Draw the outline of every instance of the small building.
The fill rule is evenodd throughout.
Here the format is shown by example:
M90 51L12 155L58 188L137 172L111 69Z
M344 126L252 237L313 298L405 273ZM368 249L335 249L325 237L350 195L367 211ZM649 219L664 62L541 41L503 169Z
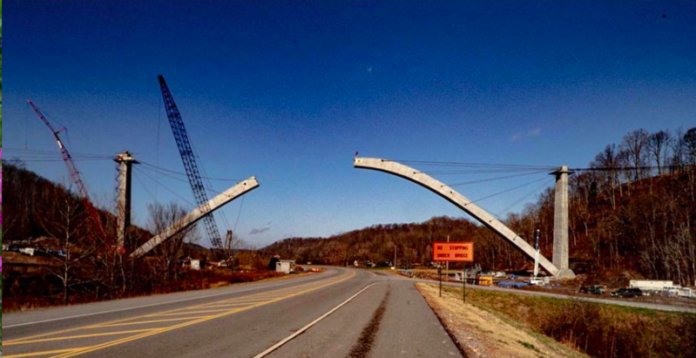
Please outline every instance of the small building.
M291 272L295 271L295 261L293 260L282 260L282 259L276 262L276 271L278 272L282 272L286 274L288 274Z
M201 269L200 260L196 259L192 259L190 262L190 268L193 270L199 270Z
M182 267L187 268L193 270L200 270L202 265L201 264L201 260L199 259L194 259L190 257L188 257L180 261Z

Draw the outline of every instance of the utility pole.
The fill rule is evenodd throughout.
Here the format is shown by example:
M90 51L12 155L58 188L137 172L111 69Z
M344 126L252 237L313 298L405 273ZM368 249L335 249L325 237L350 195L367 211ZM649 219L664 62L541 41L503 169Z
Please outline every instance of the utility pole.
M397 262L396 264L397 258L397 247L395 243L394 252L394 263L393 263L395 271L397 268Z
M538 275L539 261L539 247L540 229L536 229L535 232L535 247L536 251L534 267L534 278L536 279Z
M223 249L224 251L224 255L223 260L232 271L234 271L234 263L235 259L234 250L235 241L233 231L228 229L226 233L226 238Z
M139 164L131 154L127 151L123 151L114 158L114 160L119 166L118 192L117 223L117 242L116 247L117 251L123 253L124 251L126 229L130 226L131 212L131 199L132 167L133 164Z
M569 206L568 183L568 175L572 173L567 166L561 166L551 174L556 176L555 189L554 216L554 238L553 245L554 247L552 261L559 271L555 276L558 278L569 278L571 279L575 277L574 273L569 268L569 244L568 229L569 219L568 212Z

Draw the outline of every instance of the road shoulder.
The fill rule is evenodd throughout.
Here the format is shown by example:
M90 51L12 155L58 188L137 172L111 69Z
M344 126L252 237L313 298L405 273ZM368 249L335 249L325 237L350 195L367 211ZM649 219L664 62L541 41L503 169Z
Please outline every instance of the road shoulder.
M582 354L549 338L533 332L520 325L507 322L493 314L480 309L471 304L462 302L462 297L446 291L439 298L437 286L419 283L416 286L445 328L468 357L531 357L587 357Z

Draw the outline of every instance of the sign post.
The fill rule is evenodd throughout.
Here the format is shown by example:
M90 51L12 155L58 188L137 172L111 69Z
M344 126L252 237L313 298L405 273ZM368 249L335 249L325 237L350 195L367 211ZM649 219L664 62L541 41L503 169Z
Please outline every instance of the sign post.
M463 294L462 299L463 297L463 302L466 302L466 282L468 278L467 275L466 264L464 264L464 266L462 275L463 281Z
M438 264L438 268L439 284L439 297L442 297L442 268L441 264L442 263Z
M445 278L448 283L449 281L449 261L447 261L446 264L446 269ZM451 242L450 241L450 237L448 234L447 239L447 243Z
M433 242L433 261L438 262L438 273L440 285L440 296L441 298L442 286L442 266L441 262L464 262L462 263L473 262L474 258L474 242L468 242L450 243L448 237L448 242ZM466 294L466 285L467 277L466 266L465 264L462 272L463 292L463 299L465 302Z

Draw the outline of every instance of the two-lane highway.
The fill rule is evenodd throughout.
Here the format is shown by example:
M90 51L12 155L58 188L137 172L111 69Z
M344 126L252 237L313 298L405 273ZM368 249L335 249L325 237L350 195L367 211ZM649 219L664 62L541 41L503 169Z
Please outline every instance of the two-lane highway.
M391 275L380 275L366 271L327 267L326 272L298 278L231 286L218 289L130 299L4 315L3 352L6 357L202 357L206 356L247 357L461 357L459 351L414 286L413 282Z

